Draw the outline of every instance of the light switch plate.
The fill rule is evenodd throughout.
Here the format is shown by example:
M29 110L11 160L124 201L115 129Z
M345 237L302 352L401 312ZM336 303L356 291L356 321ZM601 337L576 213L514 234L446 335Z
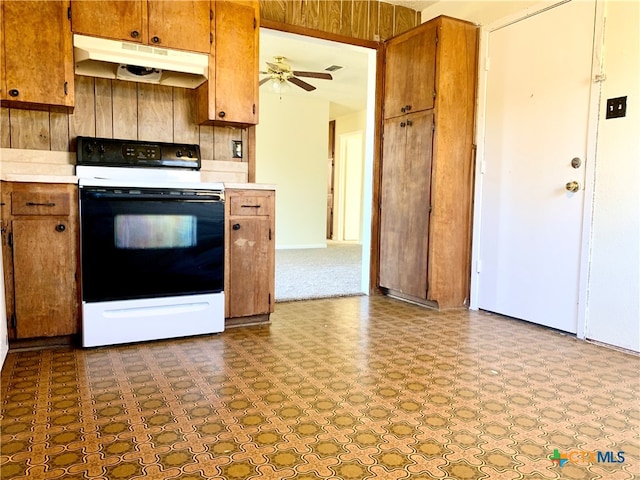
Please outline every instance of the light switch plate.
M232 158L243 158L243 152L242 141L238 140L233 140L232 143Z
M607 106L606 119L624 117L626 116L626 107L627 97L620 97L607 99Z

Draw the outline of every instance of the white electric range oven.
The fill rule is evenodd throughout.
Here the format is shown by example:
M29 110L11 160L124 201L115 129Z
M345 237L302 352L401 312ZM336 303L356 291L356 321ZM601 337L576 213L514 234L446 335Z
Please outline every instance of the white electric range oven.
M224 328L224 190L222 183L200 183L200 153L198 145L191 145L78 137L76 174L79 178L82 321L82 345L90 347L222 332Z

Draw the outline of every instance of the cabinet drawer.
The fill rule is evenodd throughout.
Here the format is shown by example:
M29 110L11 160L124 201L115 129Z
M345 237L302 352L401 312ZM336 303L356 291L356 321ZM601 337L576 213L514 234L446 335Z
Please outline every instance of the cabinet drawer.
M230 197L230 215L235 216L235 215L242 216L267 216L271 214L271 205L270 196L252 195L247 195L235 196L236 195Z
M50 192L44 191L42 192L13 192L11 199L11 211L13 215L61 215L63 216L70 215L71 195L69 192Z

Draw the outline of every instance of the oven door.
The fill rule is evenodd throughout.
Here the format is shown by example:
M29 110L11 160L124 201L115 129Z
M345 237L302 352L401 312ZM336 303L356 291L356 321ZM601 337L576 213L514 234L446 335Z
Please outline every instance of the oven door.
M81 185L80 194L82 292L83 302L96 302L176 296L222 292L224 283L224 197L222 192L180 189L97 187Z

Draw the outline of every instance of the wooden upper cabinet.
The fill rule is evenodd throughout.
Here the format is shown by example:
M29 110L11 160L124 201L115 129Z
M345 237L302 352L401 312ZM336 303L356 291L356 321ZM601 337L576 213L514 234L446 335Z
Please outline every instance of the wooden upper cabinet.
M209 53L211 45L211 0L182 0L178 1L144 0L72 0L72 27L74 33L139 43L196 52Z
M3 0L2 4L3 8L3 31L4 35L3 50L5 76L1 99L3 105L22 108L71 110L74 104L73 81L73 58L70 22L68 16L69 1L44 1Z
M217 0L211 4L214 9L214 43L209 63L209 80L198 89L198 123L204 124L248 126L258 124L259 24L259 1L225 1Z
M182 1L169 1L149 0L148 5L148 34L149 44L178 49L205 53L209 53L211 48L211 6L209 0Z
M146 16L146 0L72 0L72 29L74 33L92 36L104 37L119 40L142 43L147 39L146 22L142 21Z
M388 41L386 47L386 54L384 100L384 118L391 118L409 113L433 108L436 93L435 88L437 29L436 24L423 24L419 28L411 30Z

